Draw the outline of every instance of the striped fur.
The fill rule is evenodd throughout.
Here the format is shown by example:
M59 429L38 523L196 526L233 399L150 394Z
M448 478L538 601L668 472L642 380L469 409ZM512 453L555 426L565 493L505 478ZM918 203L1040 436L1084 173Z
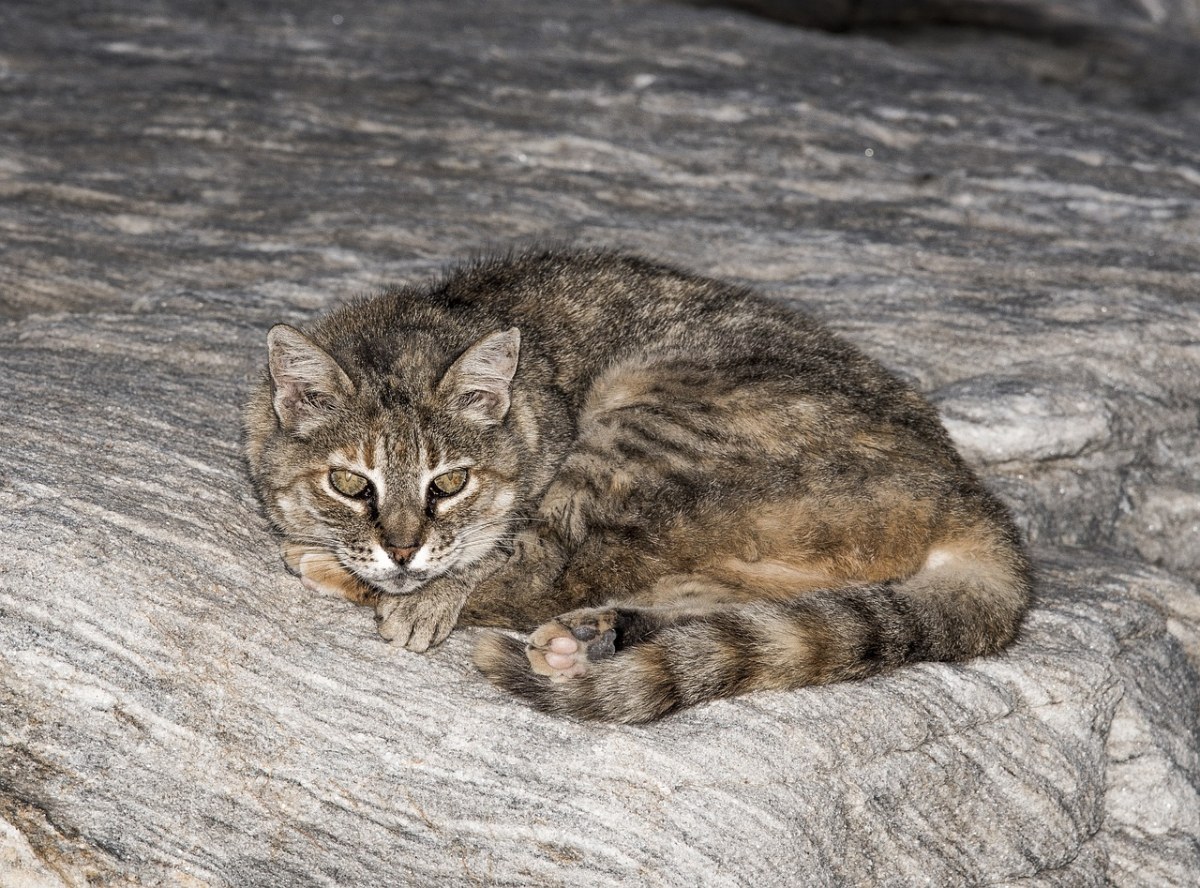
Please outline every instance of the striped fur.
M283 540L285 559L308 587L374 606L380 634L414 651L437 645L456 624L532 631L528 645L494 633L481 637L475 660L491 681L546 711L581 718L641 722L696 703L743 693L865 677L920 660L956 660L999 651L1014 637L1029 599L1028 569L1012 519L957 455L933 408L902 381L809 318L741 289L632 257L603 252L549 250L480 262L424 286L401 288L347 305L301 331L280 325L270 331L267 374L247 409L247 452L254 484ZM448 495L436 487L447 472L459 481ZM348 476L361 492L338 490Z

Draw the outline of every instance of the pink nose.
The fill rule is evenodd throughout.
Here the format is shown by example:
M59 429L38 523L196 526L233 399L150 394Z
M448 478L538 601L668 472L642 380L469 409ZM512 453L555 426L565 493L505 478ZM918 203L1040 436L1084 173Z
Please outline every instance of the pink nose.
M404 564L419 550L420 544L403 547L388 547L386 550L391 557L399 564Z

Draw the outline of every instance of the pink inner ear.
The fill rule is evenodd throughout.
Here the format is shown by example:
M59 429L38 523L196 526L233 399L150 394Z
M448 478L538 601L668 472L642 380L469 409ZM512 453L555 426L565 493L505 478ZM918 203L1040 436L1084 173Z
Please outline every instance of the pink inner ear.
M286 398L289 405L296 409L301 409L308 412L330 411L337 406L334 398L325 393L311 389L306 389L301 386L294 386Z
M302 386L293 381L288 381L281 385L277 384L275 402L277 416L286 428L294 428L300 423L309 418L320 409L311 393Z
M497 406L499 402L497 397L493 393L483 390L471 390L462 393L458 399L457 404L460 409L464 409L475 406L486 408Z
M342 369L330 355L293 328L278 324L268 335L269 367L274 389L274 405L276 414L283 427L290 431L302 431L321 419L321 415L329 413L345 403L345 398L353 394L354 386Z
M273 378L275 385L275 412L285 428L295 429L326 413L332 412L338 405L338 394L321 387L331 383L327 380L306 379L293 371L297 364L285 358L280 364L279 371Z

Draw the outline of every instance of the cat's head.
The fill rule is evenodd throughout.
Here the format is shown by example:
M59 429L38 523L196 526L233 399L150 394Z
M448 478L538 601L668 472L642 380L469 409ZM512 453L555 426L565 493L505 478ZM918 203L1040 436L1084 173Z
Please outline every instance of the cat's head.
M518 367L520 336L516 328L487 335L470 346L441 372L451 356L430 355L429 347L411 351L411 367L402 358L385 370L350 358L342 362L292 326L276 325L268 334L268 379L249 407L247 448L252 474L271 519L292 544L334 556L343 568L379 590L400 595L416 591L428 581L479 560L507 539L521 495L519 447L506 419L512 405L512 383Z

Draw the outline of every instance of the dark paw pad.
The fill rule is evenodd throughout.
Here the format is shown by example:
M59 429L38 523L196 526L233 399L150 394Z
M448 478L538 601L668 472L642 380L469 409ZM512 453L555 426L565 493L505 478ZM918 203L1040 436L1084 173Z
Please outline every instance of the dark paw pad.
M592 662L614 656L616 652L616 633L614 629L608 629L599 634L593 627L578 627L571 632L577 638L583 641L589 642L586 647L588 660ZM580 632L586 628L589 637L581 637Z
M565 681L582 676L587 672L590 664L615 656L617 633L614 627L615 614L611 610L587 609L566 614L534 631L526 648L532 670L555 681Z

